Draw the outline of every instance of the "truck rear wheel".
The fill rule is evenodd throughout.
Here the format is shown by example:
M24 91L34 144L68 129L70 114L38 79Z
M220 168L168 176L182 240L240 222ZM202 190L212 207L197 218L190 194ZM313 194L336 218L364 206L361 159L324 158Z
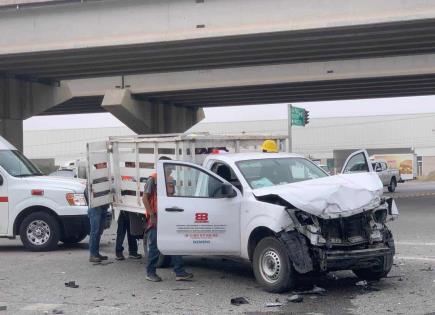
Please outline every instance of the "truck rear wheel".
M26 217L25 217L20 226L20 237L22 242L26 249L33 251L50 251L55 249L59 241L60 233L60 227L55 217L45 212L37 212L31 213Z
M68 236L64 236L59 240L62 242L67 245L71 245L76 244L80 242L87 237L87 233L81 233L83 234Z
M254 251L253 259L252 263L254 272L257 282L261 284L265 291L276 293L280 293L292 289L295 284L295 271L294 269L286 248L279 240L274 237L266 237L259 242Z
M397 186L397 183L395 178L392 178L388 187L388 191L390 192L394 192Z

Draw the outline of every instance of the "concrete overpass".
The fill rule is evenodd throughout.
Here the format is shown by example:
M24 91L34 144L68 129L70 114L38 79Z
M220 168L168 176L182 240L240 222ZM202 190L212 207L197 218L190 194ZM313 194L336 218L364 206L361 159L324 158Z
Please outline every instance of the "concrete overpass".
M10 138L21 130L22 120L35 115L81 113L109 111L138 133L170 132L183 131L200 119L202 107L235 105L435 94L435 2L420 0L338 0L331 2L316 0L177 0L121 0L78 1L46 0L9 0L0 10L0 30L8 30L0 35L0 72L3 76L0 87L1 117L3 121L2 134Z

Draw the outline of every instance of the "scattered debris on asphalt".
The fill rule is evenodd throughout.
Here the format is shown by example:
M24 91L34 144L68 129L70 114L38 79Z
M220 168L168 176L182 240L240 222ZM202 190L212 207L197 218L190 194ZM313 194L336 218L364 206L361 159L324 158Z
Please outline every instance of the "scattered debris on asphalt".
M190 290L194 289L194 287L190 287L188 288L174 288L171 290L175 291Z
M372 285L374 284L373 282L369 282L365 280L363 280L355 283L356 286L360 286L363 291L373 292L378 291L380 291L380 289L375 286ZM399 278L399 281L402 281L401 278Z
M311 290L303 291L294 291L295 294L302 295L316 294L319 295L325 295L327 291L326 290L326 289L316 286L318 285L313 285L313 288Z
M232 298L230 302L231 302L232 305L238 306L244 304L249 304L249 302L246 298L242 297L235 297L237 298Z
M104 301L104 298L100 298L102 299L94 299L94 302L99 302Z
M431 267L433 266L429 266L428 268L420 269L420 271L427 271L431 272L435 270Z
M0 305L0 311L6 311L7 310L7 306L5 305Z
M284 304L277 302L273 302L275 303L266 303L266 307L280 307Z
M301 295L296 294L294 295L293 295L287 298L287 300L288 302L297 303L303 302L303 296Z
M97 265L104 266L111 264L113 264L113 261L107 261L105 262L99 262L93 263L93 265Z
M73 288L77 288L80 286L76 284L75 281L70 281L65 283L65 287Z
M65 313L61 310L54 309L52 312L52 314L63 314Z

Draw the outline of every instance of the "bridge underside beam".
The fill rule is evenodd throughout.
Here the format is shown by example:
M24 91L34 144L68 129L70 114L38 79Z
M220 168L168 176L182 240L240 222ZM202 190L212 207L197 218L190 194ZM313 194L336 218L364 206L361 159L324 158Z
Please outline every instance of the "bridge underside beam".
M327 1L307 0L302 3L298 0L228 0L196 2L191 0L163 1L124 0L72 3L15 10L0 10L0 29L13 31L4 32L0 38L0 73L40 79L59 80L71 78L103 76L123 74L166 72L279 63L289 63L412 54L435 52L435 7L430 1L418 0L389 1L385 0L336 0L333 5ZM53 24L57 31L53 32Z
M100 112L105 110L101 106L101 100L106 90L114 89L123 83L135 97L135 99L153 103L169 103L183 107L245 105L290 102L315 101L383 97L423 95L435 94L435 54L424 55L321 62L218 69L203 71L191 71L124 76L123 80L119 77L111 77L103 79L87 79L67 81L74 98L43 113L43 115L88 112Z

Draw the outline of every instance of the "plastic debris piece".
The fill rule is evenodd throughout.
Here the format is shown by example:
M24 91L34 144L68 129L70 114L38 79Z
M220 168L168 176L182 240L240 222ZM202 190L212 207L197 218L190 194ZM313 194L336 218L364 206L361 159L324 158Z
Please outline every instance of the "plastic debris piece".
M273 302L275 303L266 303L266 307L279 307L283 305L284 304L277 302Z
M7 306L5 305L0 305L0 311L6 311L7 310Z
M315 285L312 286L314 287L310 290L304 291L293 292L296 294L303 295L313 294L322 295L326 294L326 289L319 287Z
M52 314L63 314L65 313L61 310L54 309L52 312Z
M368 286L368 282L365 280L361 280L363 281L359 281L354 284L357 286Z
M76 284L75 281L70 281L65 283L65 287L73 288L77 288L80 286Z
M232 305L238 306L244 304L249 304L249 302L246 298L242 297L235 297L237 298L232 298L230 302L231 302Z
M298 303L303 302L303 296L301 295L296 294L291 296L287 299L290 302L294 303Z

